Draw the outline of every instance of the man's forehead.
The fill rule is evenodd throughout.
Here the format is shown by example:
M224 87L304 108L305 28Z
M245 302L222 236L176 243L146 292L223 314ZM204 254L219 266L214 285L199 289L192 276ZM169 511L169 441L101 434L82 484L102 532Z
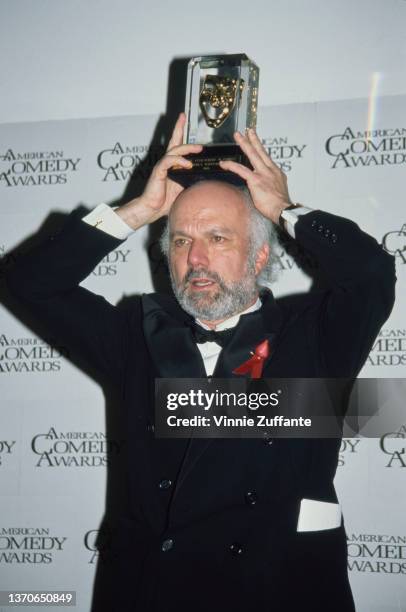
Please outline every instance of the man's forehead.
M191 194L209 193L213 194L226 195L234 195L239 197L242 196L241 190L237 187L227 182L219 180L209 179L201 180L195 183L181 192L181 197L186 197Z
M186 218L196 214L203 218L219 215L241 215L246 207L244 194L235 187L223 182L217 181L202 181L184 190L175 201L169 214L170 220Z

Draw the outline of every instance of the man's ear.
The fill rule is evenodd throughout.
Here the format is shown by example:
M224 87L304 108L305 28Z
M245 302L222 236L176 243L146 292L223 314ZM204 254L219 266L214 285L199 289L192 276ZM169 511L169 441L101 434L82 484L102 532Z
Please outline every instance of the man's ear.
M268 261L269 257L270 251L269 245L265 242L258 250L256 254L255 265L255 272L257 276L263 269Z

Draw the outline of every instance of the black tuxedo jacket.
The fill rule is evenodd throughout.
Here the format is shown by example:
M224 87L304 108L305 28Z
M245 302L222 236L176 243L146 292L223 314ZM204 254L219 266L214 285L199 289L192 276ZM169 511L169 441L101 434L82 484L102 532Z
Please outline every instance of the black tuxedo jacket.
M51 335L90 365L101 382L111 385L119 399L117 413L128 444L121 468L124 475L119 507L110 519L111 538L103 556L108 557L104 596L95 598L94 610L116 611L229 611L244 610L295 611L300 610L349 612L354 609L347 573L347 550L344 526L315 532L297 532L299 505L303 498L337 503L333 482L337 465L339 439L211 439L173 440L155 439L153 428L154 384L155 377L205 377L204 364L187 324L190 319L173 298L158 294L142 295L128 307L117 307L78 285L105 255L123 242L87 224L74 211L60 232L19 260L7 278L11 293L43 324ZM295 229L297 242L315 257L329 281L329 289L278 304L270 292L265 294L261 310L242 316L230 343L221 353L213 376L230 378L233 369L249 357L249 352L262 340L269 337L272 350L263 370L263 377L356 377L377 334L392 309L394 298L394 259L353 222L324 212L314 211L299 218Z

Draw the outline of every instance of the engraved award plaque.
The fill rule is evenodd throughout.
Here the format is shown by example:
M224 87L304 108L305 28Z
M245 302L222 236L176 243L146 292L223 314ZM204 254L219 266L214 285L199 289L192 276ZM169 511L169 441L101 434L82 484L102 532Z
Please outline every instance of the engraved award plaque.
M169 173L171 178L186 187L203 178L224 180L239 184L245 182L234 173L222 169L219 165L219 160L232 160L252 168L249 161L235 141L233 135L236 130L244 134L247 127L256 127L259 71L257 65L244 54L224 55L208 56L192 58L188 65L185 110L187 120L185 128L184 143L205 145L200 153L185 155L194 164L192 169L177 168L171 169Z

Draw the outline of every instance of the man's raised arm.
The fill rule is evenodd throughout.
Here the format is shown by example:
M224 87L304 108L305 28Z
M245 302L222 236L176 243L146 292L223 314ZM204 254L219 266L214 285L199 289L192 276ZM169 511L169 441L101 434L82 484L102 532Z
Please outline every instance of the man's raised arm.
M141 326L136 324L141 318L141 307L139 302L129 314L125 309L113 306L103 297L95 294L79 285L108 253L119 246L131 232L166 215L182 187L170 180L167 175L168 169L175 165L191 166L183 154L200 151L200 145L181 145L185 117L182 113L178 119L165 156L156 164L142 196L122 206L115 212L102 207L105 216L111 215L109 230L99 222L100 207L82 219L77 210L70 214L60 232L47 238L44 242L19 258L14 266L6 273L6 283L11 294L40 325L42 335L49 335L90 366L100 380L119 385L122 379L130 334L141 334Z
M319 295L319 299L308 303L313 305L308 314L310 334L309 341L319 348L319 372L322 377L352 377L357 375L365 360L382 325L390 315L395 300L395 258L384 251L374 238L361 230L353 221L319 210L295 209L289 197L286 176L270 158L254 130L248 130L247 135L235 134L235 139L251 162L253 170L232 161L220 162L223 168L234 172L246 181L254 204L261 213L276 224L280 224L315 258L328 280L330 288Z

